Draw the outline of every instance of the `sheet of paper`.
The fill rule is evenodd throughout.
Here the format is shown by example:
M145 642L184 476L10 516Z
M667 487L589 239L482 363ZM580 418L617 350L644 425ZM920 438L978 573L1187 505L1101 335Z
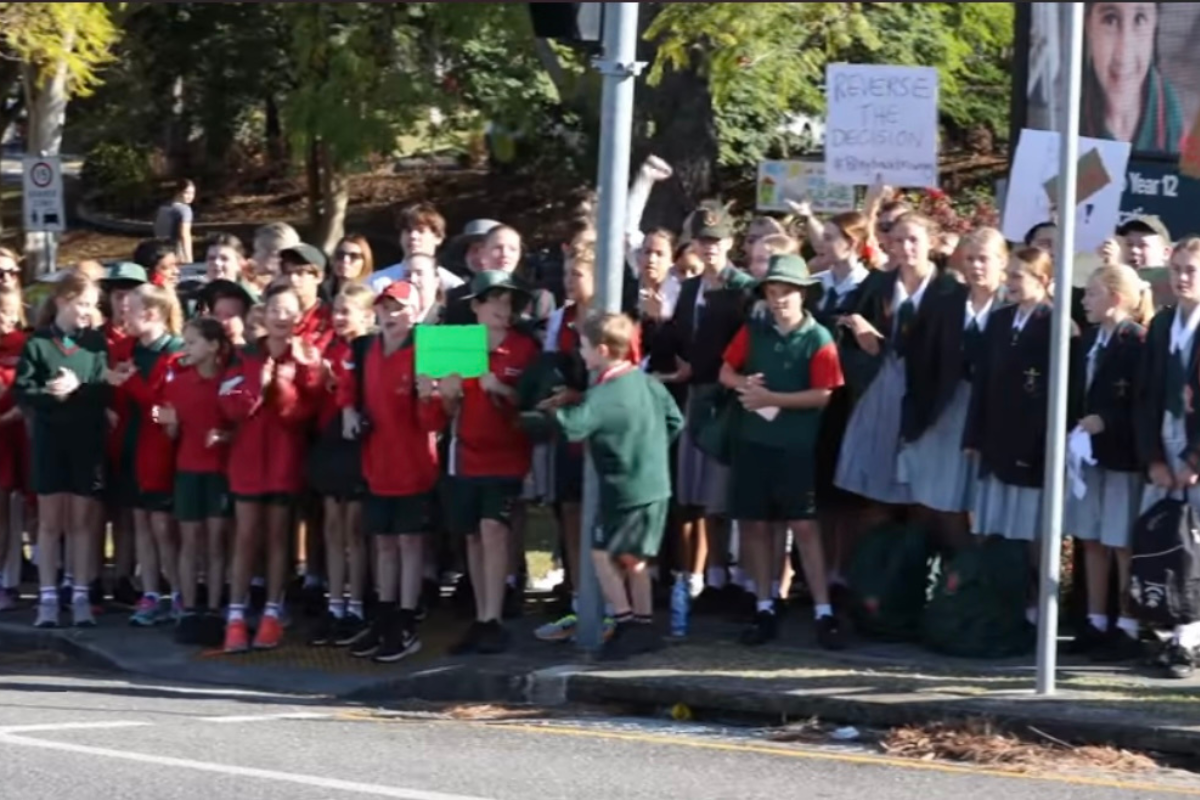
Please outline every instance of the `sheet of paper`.
M417 374L437 379L456 374L465 379L479 377L489 372L489 361L486 326L480 325L416 325L415 330L415 369Z
M781 410L779 407L765 407L755 410L759 415L768 421L772 421L777 417Z
M1091 436L1080 427L1076 427L1068 436L1067 449L1067 462L1068 478L1073 495L1078 499L1085 497L1088 488L1083 477L1083 464L1095 465L1096 461L1093 456Z

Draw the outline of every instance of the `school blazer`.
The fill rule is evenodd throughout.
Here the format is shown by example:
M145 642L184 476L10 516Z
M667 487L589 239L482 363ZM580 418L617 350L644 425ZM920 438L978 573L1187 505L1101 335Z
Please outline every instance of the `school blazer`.
M928 287L909 337L908 356L905 360L906 378L906 393L902 403L901 434L903 441L916 441L939 419L952 400L961 382L966 376L963 336L969 288L950 274L943 274L934 279Z
M1167 360L1170 356L1170 333L1176 310L1174 306L1166 306L1152 318L1147 334L1136 385L1134 408L1135 439L1138 461L1146 469L1151 463L1168 461L1163 447L1162 427L1166 404L1165 391ZM1200 414L1195 413L1195 402L1185 404L1184 417L1188 446L1180 456L1195 469L1200 469ZM1184 377L1188 397L1200 398L1200 333L1193 338L1191 357Z
M725 282L724 287L708 292L700 326L695 325L696 299L702 287L701 277L689 278L682 283L679 297L669 326L672 330L665 340L692 369L691 385L704 385L717 383L725 350L747 319L752 297L749 290L754 281L745 273L733 267L727 267L723 275Z
M962 446L980 452L981 477L993 475L1005 484L1039 489L1044 484L1044 461L1048 411L1052 306L1044 304L1034 310L1021 332L1014 331L1013 324L1018 308L1012 305L991 312L984 336L984 343L972 387L971 400ZM1079 333L1073 326L1070 352L1069 375L1079 370ZM1065 429L1055 435L1067 435Z
M1091 388L1086 383L1087 357L1099 336L1100 329L1094 326L1082 333L1079 350L1081 366L1072 373L1073 389L1070 395L1079 401L1079 407L1072 407L1071 420L1072 427L1085 416L1098 415L1103 419L1105 428L1101 434L1092 436L1093 456L1102 469L1121 472L1136 472L1141 470L1134 440L1134 416L1135 390L1141 360L1144 356L1146 330L1130 320L1116 326L1107 345L1098 355Z

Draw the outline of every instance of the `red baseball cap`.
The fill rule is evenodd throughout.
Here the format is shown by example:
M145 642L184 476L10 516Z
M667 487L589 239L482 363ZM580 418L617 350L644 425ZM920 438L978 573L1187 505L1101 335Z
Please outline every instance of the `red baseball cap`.
M415 286L411 283L407 281L394 281L386 286L380 293L375 300L376 306L386 298L390 298L403 303L409 302L417 297L417 291Z

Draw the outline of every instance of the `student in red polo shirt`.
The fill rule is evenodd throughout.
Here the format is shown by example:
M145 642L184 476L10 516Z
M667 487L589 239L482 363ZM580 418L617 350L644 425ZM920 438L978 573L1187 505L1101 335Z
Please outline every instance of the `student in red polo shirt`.
M174 455L174 511L181 533L178 588L185 608L176 633L176 640L183 644L220 645L224 627L219 610L225 571L225 538L232 509L225 472L230 433L218 403L222 376L232 357L234 348L222 323L211 317L196 317L183 328L184 350L168 370L160 387L154 414L155 421L166 429L176 443ZM199 608L199 552L206 553L207 614Z
M524 479L531 467L532 444L518 424L517 386L524 371L540 357L540 346L535 339L512 328L512 322L530 296L504 271L482 271L472 278L469 299L477 321L488 329L489 372L481 377L464 381L453 375L441 381L439 391L453 420L446 470L451 479L449 516L453 534L467 536L468 565L475 598L476 621L452 652L502 652L507 646L507 636L501 622L509 570L512 511L523 490Z
M362 399L358 395L359 378L348 377L339 384L339 403L342 407L345 438L363 437L362 463L368 491L364 506L365 532L374 539L376 550L376 576L380 600L377 618L351 645L351 655L386 663L398 661L420 650L416 614L422 587L424 537L430 533L433 495L439 476L436 435L446 424L446 413L430 379L416 376L412 330L421 308L418 293L410 282L396 282L386 286L376 301L381 334L354 348L365 355L361 363L355 363L347 373L355 376L361 369Z
M282 606L287 569L288 539L294 502L303 487L303 466L310 420L315 410L320 377L320 353L293 333L302 311L298 297L290 287L278 286L266 292L266 336L244 350L225 375L219 394L219 405L225 422L235 428L230 450L228 478L235 505L235 542L232 563L231 598L224 648L227 653L245 652L250 646L245 610L255 556L264 538L268 564L268 592L266 608L252 645L259 650L277 647L283 637Z
M24 491L27 487L29 451L24 418L12 390L18 363L27 339L22 291L19 285L0 287L0 565L5 562L11 552L10 535L20 537L20 528L10 530L10 498L13 492ZM0 584L0 612L16 607L16 597L10 595L9 590L18 590L19 585L7 586ZM0 570L0 583L5 572Z

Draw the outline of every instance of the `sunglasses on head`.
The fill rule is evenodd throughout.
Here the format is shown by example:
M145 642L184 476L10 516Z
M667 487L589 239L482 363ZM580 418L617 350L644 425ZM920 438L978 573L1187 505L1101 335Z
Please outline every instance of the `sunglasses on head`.
M363 259L364 255L363 252L338 250L333 256L337 259L344 259L359 260Z

